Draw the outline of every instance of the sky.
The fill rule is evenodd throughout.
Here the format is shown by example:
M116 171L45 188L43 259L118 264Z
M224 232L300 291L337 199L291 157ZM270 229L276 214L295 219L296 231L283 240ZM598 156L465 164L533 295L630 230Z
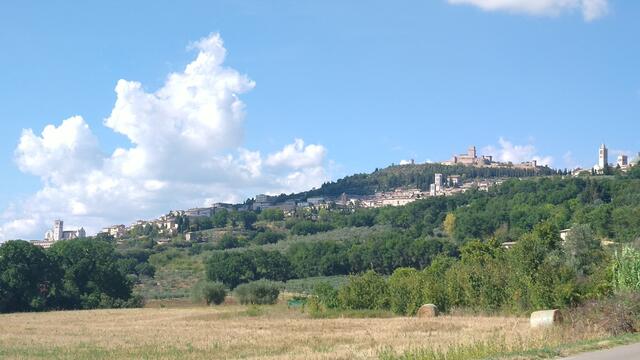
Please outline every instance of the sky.
M514 162L535 159L556 168L591 167L597 162L598 146L605 141L610 150L610 161L622 151L632 157L640 151L640 59L640 2L616 0L480 0L362 1L260 0L166 1L93 1L9 1L0 6L0 239L40 239L57 217L71 227L84 226L91 234L108 225L153 218L174 209L186 209L219 201L240 202L257 194L302 191L345 176L408 161L424 162L443 161L475 144L479 153Z

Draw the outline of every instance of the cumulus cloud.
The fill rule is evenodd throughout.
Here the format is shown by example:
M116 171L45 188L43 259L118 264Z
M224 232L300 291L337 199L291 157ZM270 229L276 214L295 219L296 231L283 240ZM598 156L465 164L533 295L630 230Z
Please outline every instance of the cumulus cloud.
M100 167L102 158L98 145L97 139L92 133L88 126L79 115L71 118L64 120L60 126L49 125L45 127L40 136L35 135L32 129L24 130L15 153L17 163L21 171L42 177L45 181L61 182L69 177L96 167Z
M326 159L327 150L321 145L304 143L300 138L270 155L245 148L243 137L245 126L245 106L238 96L255 88L255 83L246 76L224 65L226 50L220 35L214 34L191 44L190 48L197 51L197 56L183 71L169 74L163 86L155 91L148 91L137 81L119 80L115 88L116 100L110 115L104 121L104 126L126 137L130 144L106 155L100 148L99 140L80 115L62 121L60 125L49 125L38 135L31 129L24 130L15 152L15 160L21 171L41 178L43 186L37 193L12 206L0 216L0 239L19 238L40 238L44 229L56 218L63 218L67 224L84 225L90 232L112 223L126 223L139 218L151 218L173 209L205 205L218 201L240 201L259 192L274 193L300 191L316 186L327 180Z
M599 18L607 14L609 10L608 0L446 0L451 4L457 5L461 4L472 5L480 8L486 11L507 11L507 12L528 14L538 16L557 16L564 13L580 11L583 17L586 21L591 21Z
M322 146L313 144L305 146L303 139L295 139L294 143L286 146L280 151L267 157L266 164L275 167L283 167L298 168L315 167L321 165L326 155L326 149Z
M483 154L492 155L495 160L503 162L510 162L515 164L535 160L537 161L539 165L546 165L551 166L553 162L553 157L549 156L542 156L537 153L537 150L534 145L530 144L524 145L516 145L501 136L498 141L498 146L490 145L483 148Z

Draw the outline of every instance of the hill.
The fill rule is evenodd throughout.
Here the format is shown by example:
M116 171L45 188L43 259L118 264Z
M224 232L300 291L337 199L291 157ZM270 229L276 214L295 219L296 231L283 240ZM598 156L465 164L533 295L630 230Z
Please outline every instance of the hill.
M545 166L545 167L530 168L502 167L479 167L460 165L446 165L435 163L394 165L382 169L378 169L368 174L362 173L348 176L333 182L324 183L319 189L315 189L298 194L293 194L287 197L297 199L317 196L336 197L344 193L351 195L370 195L378 191L388 191L403 187L410 188L417 188L424 191L429 189L429 187L434 181L435 174L440 173L446 176L455 175L460 175L463 181L484 178L521 178L538 176L555 175L561 172Z

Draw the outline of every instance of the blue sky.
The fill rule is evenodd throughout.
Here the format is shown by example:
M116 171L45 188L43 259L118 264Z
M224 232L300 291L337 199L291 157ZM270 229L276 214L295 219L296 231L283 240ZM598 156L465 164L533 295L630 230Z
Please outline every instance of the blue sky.
M355 172L364 172L412 158L419 162L445 160L473 144L504 158L527 159L534 156L551 162L554 167L592 166L596 161L598 144L604 140L611 149L637 154L640 107L640 21L640 3L634 1L574 0L559 8L550 0L540 9L534 0L326 1L110 1L101 5L82 2L14 2L0 7L0 128L0 215L0 238L36 237L55 216L92 229L115 222L127 222L174 208L221 200L238 200L258 192L294 191ZM139 82L145 94L153 94L166 85L169 73L181 73L199 55L222 47L227 50L222 68L235 70L235 81L246 75L245 88L237 94L245 109L231 130L211 129L213 148L174 149L166 138L147 140L125 123L124 115L112 115L118 95L113 91L120 79ZM81 195L98 180L79 179L90 172L113 181L134 188L143 184L148 192L135 199L137 206L127 206L127 193L114 195L118 205ZM69 122L60 135L80 133L79 143L54 154L41 132L49 124L59 128L64 120L79 115L83 121ZM167 144L163 157L139 166L154 176L131 175L136 145L149 149ZM129 168L118 172L108 165L93 169L90 159L111 162L117 148L125 149ZM163 104L152 113L132 112L134 121L153 123L166 112ZM207 165L207 171L189 168L186 158L196 162L227 161L231 163ZM196 45L200 39L209 39L217 33L225 45ZM59 162L68 168L52 176L51 162ZM31 145L18 156L15 150L29 139ZM23 129L33 129L32 137L23 138ZM33 159L46 160L49 165L34 165ZM225 176L238 169L239 178ZM156 172L159 164L172 170ZM189 131L184 123L177 130ZM103 125L111 117L111 127ZM118 208L112 213L102 208Z

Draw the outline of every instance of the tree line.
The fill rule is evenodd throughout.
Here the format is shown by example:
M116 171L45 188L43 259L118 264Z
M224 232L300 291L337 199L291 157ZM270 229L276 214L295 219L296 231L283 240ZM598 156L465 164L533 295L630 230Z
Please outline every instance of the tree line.
M103 241L88 239L76 239L57 242L47 250L25 241L17 240L5 242L0 247L0 313L11 312L126 307L138 307L142 305L142 298L132 295L132 282L122 270L122 265L111 244Z
M379 273L373 270L352 277L347 284L337 289L325 284L317 284L311 304L311 311L321 312L333 309L388 310L401 315L414 315L421 305L429 303L435 304L441 311L447 312L454 308L481 312L526 313L535 310L573 306L583 301L611 295L618 289L638 291L637 274L633 275L640 265L640 251L627 249L623 255L615 257L608 255L594 236L588 225L582 225L573 230L564 244L558 235L558 229L548 222L536 226L533 231L524 235L513 248L507 250L494 241L485 242L471 241L461 247L459 257L440 255L426 268L397 268L387 280Z

